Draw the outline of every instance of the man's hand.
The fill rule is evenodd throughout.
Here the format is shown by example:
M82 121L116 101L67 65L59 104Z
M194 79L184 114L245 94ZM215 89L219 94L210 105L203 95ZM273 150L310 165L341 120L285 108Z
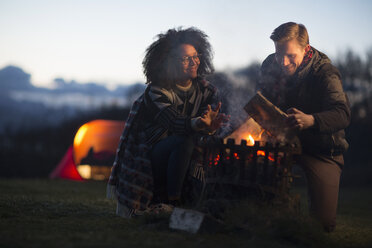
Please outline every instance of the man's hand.
M299 110L295 108L291 108L287 110L288 117L286 121L289 127L292 128L296 129L301 130L307 129L313 126L314 126L315 122L313 115L310 115L306 114Z

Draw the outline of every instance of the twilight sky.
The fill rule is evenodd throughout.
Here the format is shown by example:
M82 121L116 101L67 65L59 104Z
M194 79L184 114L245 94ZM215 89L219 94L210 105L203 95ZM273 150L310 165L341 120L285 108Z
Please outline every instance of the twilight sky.
M19 66L32 75L32 84L48 87L57 76L69 80L103 82L112 87L118 84L128 84L138 81L144 81L141 64L145 50L154 40L156 35L171 28L182 26L187 27L194 26L204 31L209 37L214 50L214 63L217 70L242 68L253 61L261 62L266 56L274 51L274 46L269 37L274 28L285 22L292 21L304 24L307 28L310 36L310 44L335 59L349 47L361 55L368 49L372 49L372 1L364 0L346 0L332 1L328 0L302 1L272 0L268 1L228 0L191 0L187 1L167 0L146 1L142 0L62 0L0 0L0 69L8 65Z

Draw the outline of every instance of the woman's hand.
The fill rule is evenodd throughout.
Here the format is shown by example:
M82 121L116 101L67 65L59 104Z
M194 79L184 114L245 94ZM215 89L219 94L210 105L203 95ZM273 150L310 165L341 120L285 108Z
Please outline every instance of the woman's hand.
M213 132L220 128L222 126L229 120L230 116L228 116L222 113L219 113L222 104L219 101L218 105L215 110L212 110L212 108L209 104L205 113L200 117L201 126L203 126L203 129L207 129L209 132Z

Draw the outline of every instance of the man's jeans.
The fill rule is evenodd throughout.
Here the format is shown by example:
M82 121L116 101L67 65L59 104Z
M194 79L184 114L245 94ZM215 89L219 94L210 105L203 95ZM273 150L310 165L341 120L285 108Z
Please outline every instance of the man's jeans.
M305 153L300 156L299 162L307 177L309 204L310 213L318 219L323 225L326 231L333 231L336 225L336 217L340 179L343 163L344 165L343 155L340 155L332 157L320 155L310 155Z

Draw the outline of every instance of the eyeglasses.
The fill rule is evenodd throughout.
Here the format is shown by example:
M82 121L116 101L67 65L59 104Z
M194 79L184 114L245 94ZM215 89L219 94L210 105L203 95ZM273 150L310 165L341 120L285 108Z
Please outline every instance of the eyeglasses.
M191 60L195 63L199 63L200 61L201 54L197 54L199 55L187 56L185 56L181 58L180 59L183 65L188 65L191 61Z

